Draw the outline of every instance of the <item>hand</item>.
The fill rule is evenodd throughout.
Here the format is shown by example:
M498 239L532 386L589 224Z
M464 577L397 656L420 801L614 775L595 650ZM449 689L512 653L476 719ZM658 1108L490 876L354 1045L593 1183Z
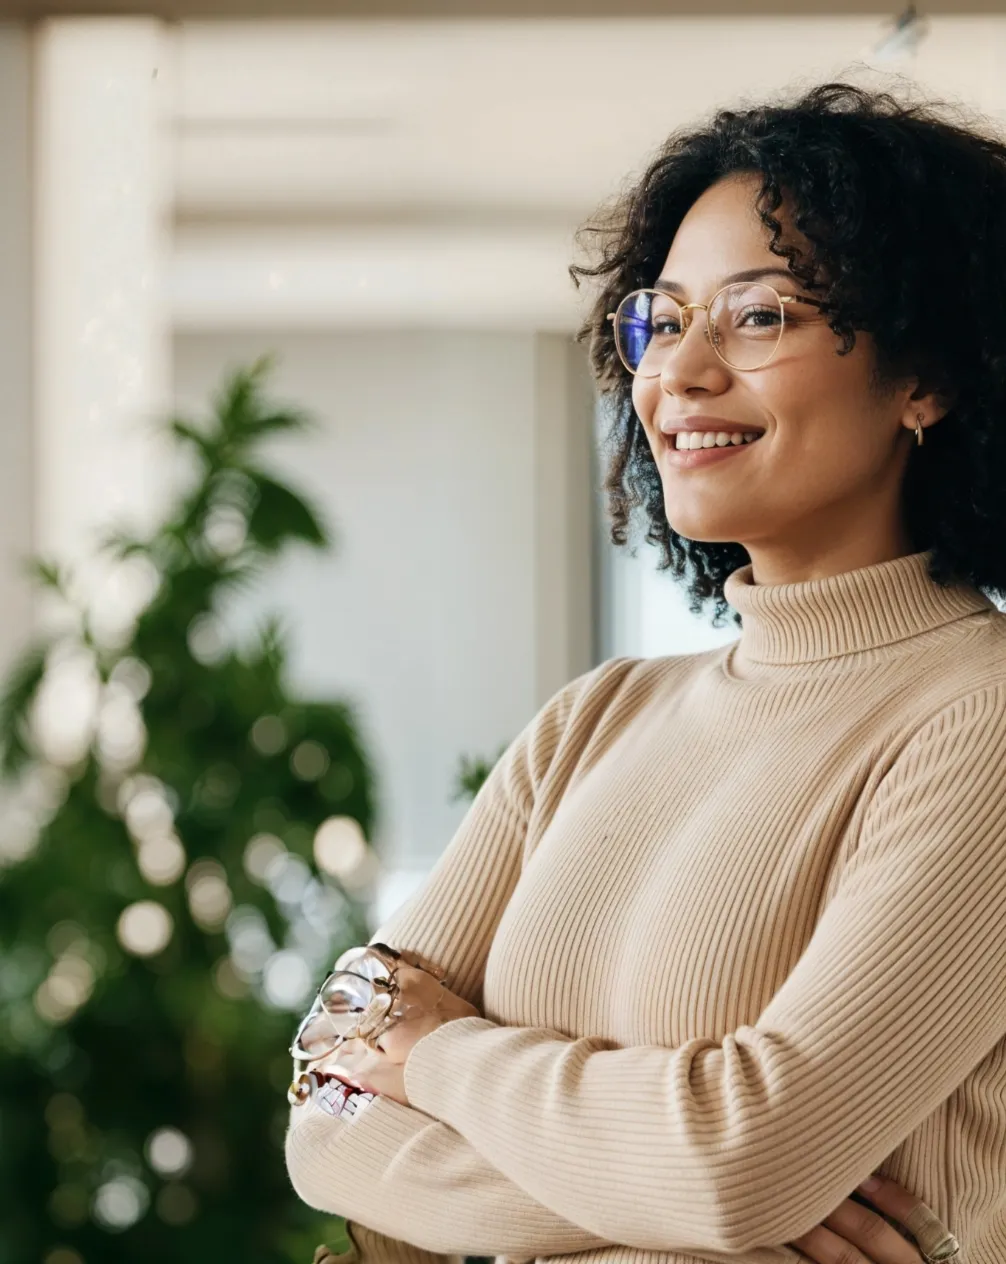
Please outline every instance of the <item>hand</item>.
M867 1193L859 1191L877 1210L868 1207L850 1198L843 1201L835 1211L806 1235L789 1243L815 1264L923 1264L925 1258L918 1246L906 1239L878 1213L883 1212L892 1219L904 1223L924 1203L890 1178L880 1177L881 1185L878 1190Z
M436 1009L408 1019L401 1019L377 1039L378 1048L371 1048L361 1037L344 1042L325 1064L324 1069L356 1088L392 1098L404 1105L410 1105L404 1086L404 1067L409 1054L421 1038L451 1020L463 1017L480 1016L477 1008L461 997L442 986ZM405 997L416 988L428 989L431 977L423 971L408 965L400 965L395 976Z

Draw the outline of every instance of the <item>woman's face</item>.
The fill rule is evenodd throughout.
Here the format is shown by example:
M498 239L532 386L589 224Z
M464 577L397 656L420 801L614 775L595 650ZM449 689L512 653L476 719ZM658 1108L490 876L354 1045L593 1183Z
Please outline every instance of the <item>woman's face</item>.
M911 399L914 379L882 395L869 383L876 356L871 337L858 332L854 349L845 356L835 354L842 342L812 305L787 304L782 339L772 359L758 370L737 371L718 358L705 335L704 310L690 312L693 320L657 378L633 378L633 399L660 473L668 522L677 533L693 540L743 543L752 557L756 582L780 582L862 565L910 551L901 523L900 488L914 433L914 414L923 410L926 423L941 415L931 399ZM753 208L761 177L744 174L726 178L707 189L688 211L675 236L660 275L661 282L676 282L679 302L708 302L730 274L754 268L786 268L786 260L768 251L769 235ZM701 415L737 423L764 434L725 458L690 467L675 463L673 428ZM794 277L765 276L782 294L810 294ZM779 211L786 243L805 246L783 209Z

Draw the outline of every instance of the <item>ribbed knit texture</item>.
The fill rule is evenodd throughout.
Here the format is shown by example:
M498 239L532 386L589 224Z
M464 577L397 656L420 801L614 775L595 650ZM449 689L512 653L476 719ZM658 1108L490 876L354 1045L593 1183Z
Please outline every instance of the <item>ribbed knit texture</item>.
M472 1252L525 1263L562 1255L569 1264L772 1264L804 1258L787 1244L821 1222L877 1167L923 1198L963 1241L963 1264L1003 1264L1006 1238L1006 616L971 586L937 586L920 553L823 579L784 585L753 585L750 565L728 577L725 597L744 617L740 640L700 655L608 660L556 693L506 750L424 885L373 936L439 961L450 985L486 1016L449 1022L417 1043L404 1069L410 1108L382 1097L350 1124L310 1107L294 1109L287 1142L288 1173L304 1200L351 1219L357 1260L423 1264Z

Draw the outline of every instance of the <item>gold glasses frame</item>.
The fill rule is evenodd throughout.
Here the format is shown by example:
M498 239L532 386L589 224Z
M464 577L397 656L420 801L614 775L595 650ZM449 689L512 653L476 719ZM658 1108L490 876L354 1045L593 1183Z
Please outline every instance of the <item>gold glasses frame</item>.
M630 374L648 379L659 377L663 370L663 361L656 373L642 374L631 367L620 343L617 319L625 304L640 294L652 294L670 300L675 303L682 315L691 308L705 310L705 332L707 340L718 358L730 368L736 371L748 372L764 367L778 351L786 324L785 315L786 303L805 303L823 310L827 305L825 301L808 297L780 293L776 287L766 282L759 281L735 281L723 286L713 294L708 303L682 303L667 291L651 287L642 287L625 294L614 312L607 313L606 319L613 323L616 349L620 360ZM750 287L754 283L774 292L780 304L781 322L776 343L764 361L757 365L745 367L734 365L725 358L717 346L709 320L709 313L716 301L725 291L738 286ZM668 353L668 357L677 350L691 326L691 319L685 319L678 345Z

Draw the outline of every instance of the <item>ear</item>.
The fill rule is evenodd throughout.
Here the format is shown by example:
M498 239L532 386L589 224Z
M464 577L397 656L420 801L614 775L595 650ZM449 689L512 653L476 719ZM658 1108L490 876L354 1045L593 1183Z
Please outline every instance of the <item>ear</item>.
M954 406L957 401L958 393L954 387L933 380L919 382L906 402L902 421L910 428L914 427L916 415L921 412L925 415L924 424L930 424L943 418Z

